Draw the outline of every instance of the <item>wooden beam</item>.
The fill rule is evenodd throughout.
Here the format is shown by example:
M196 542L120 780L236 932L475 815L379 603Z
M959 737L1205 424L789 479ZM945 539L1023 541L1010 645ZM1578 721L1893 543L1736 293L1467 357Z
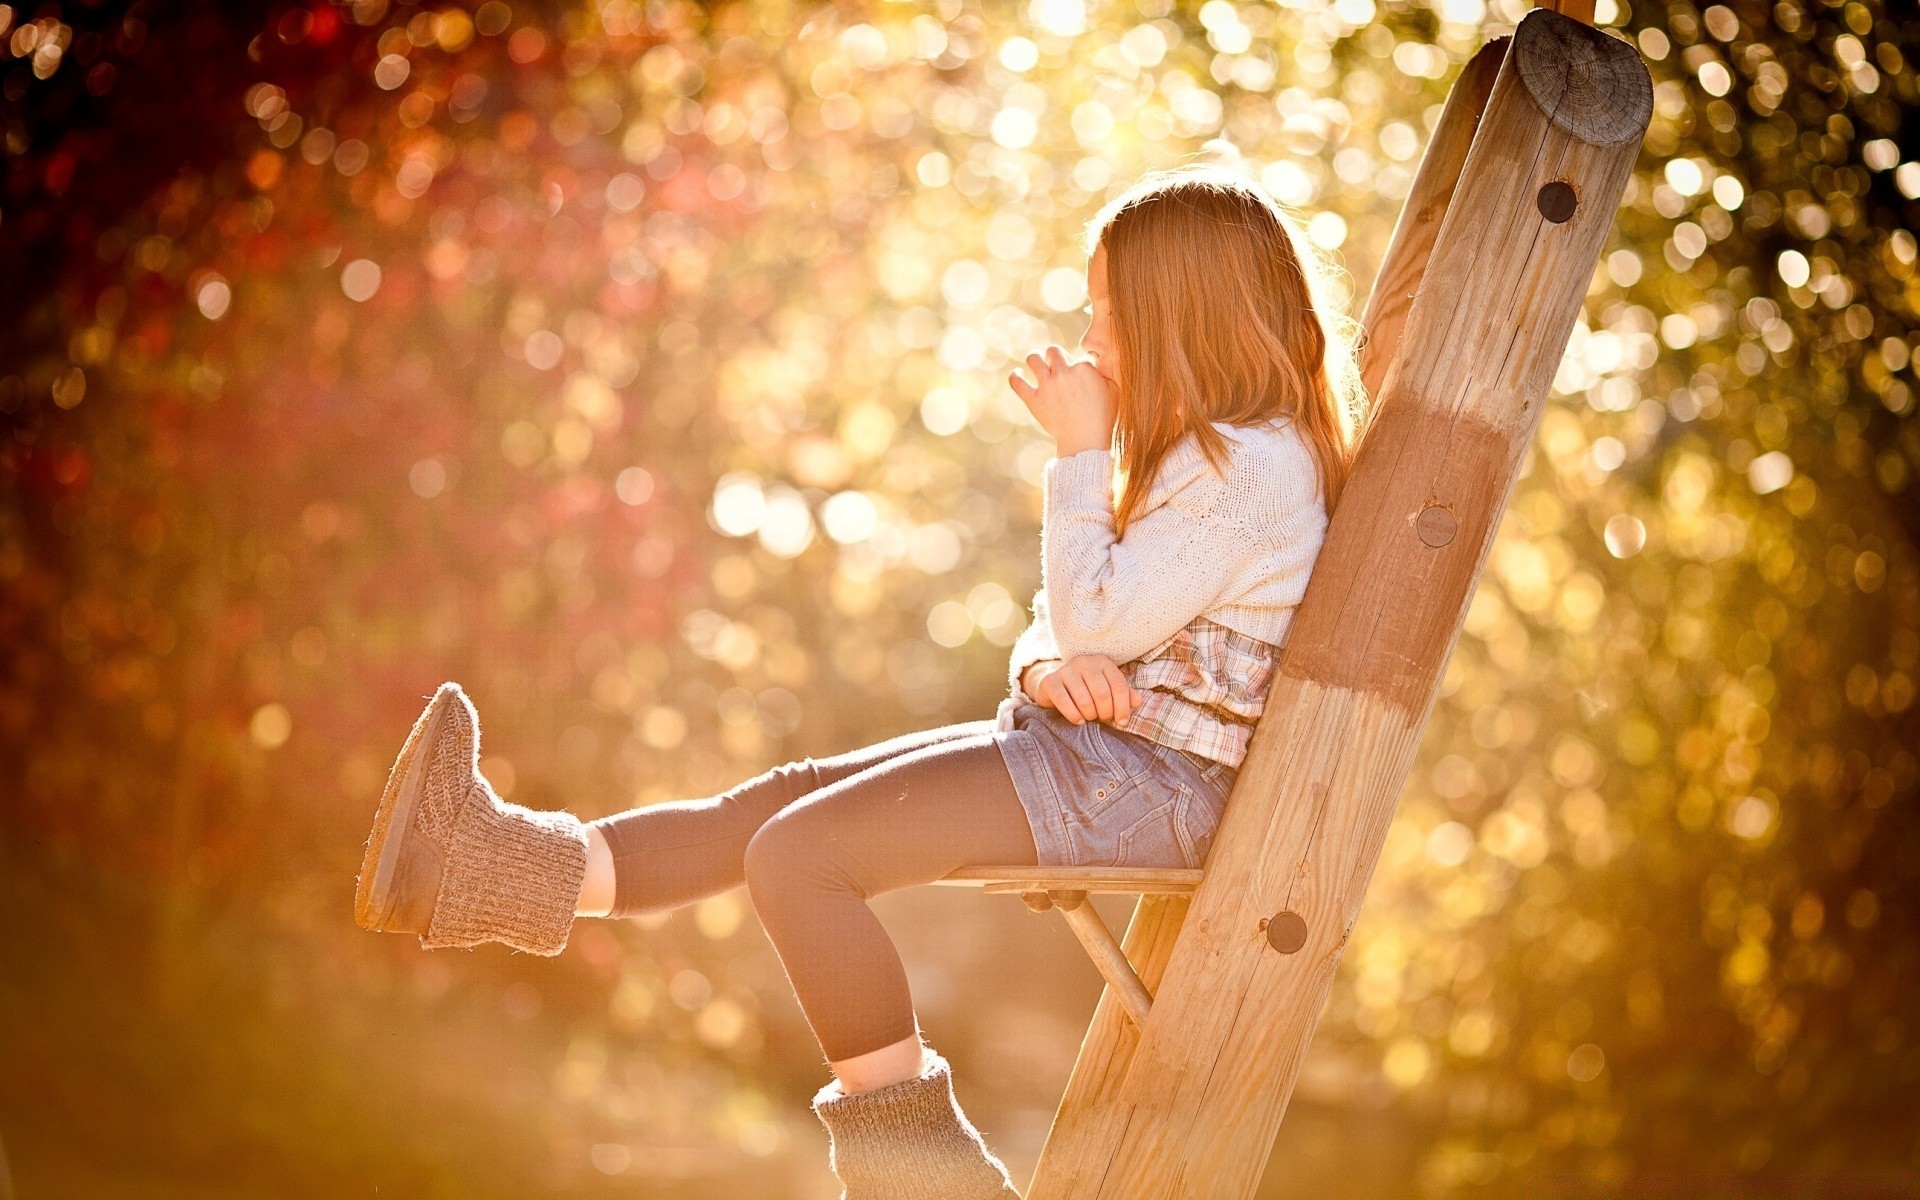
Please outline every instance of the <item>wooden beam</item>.
M1367 337L1360 354L1368 395L1376 396L1399 343L1402 326L1427 265L1435 236L1448 206L1510 39L1500 37L1481 49L1464 68L1450 92L1381 265L1367 310ZM1138 1029L1119 1014L1118 998L1096 1009L1037 1169L1030 1200L1042 1200L1104 1166L1088 1157L1092 1144L1087 1135L1093 1114L1117 1095L1138 1040ZM1155 986L1181 930L1188 906L1142 903L1137 906L1123 945L1149 986Z
M1376 396L1399 343L1407 311L1425 273L1434 238L1443 219L1510 39L1500 37L1481 49L1463 69L1446 102L1381 265L1367 310L1367 338L1360 354L1368 395ZM1138 1042L1138 1028L1122 1015L1118 997L1110 989L1091 1022L1037 1168L1029 1200L1067 1194L1076 1182L1105 1167L1090 1156L1094 1145L1089 1135L1094 1116L1117 1097ZM1122 945L1149 988L1156 988L1180 933L1188 905L1143 901L1137 907Z
M1377 395L1428 261L1429 255L1510 38L1489 41L1465 66L1449 94L1388 247L1368 303L1360 365L1368 395ZM1120 1083L1138 1033L1134 1023L1111 1019L1102 1021L1098 1011L1083 1042L1076 1069L1051 1131L1037 1178L1049 1177L1044 1155L1064 1164L1071 1158L1083 1117ZM1053 872L1043 876L1004 868L966 868L951 875L941 883L983 885L988 892L1056 888L1074 882L1091 892L1138 892L1144 895L1186 895L1198 885L1202 872L1127 872L1124 882L1143 886L1110 886L1104 881L1123 882L1112 869L1065 868L1088 876L1076 882ZM1186 905L1138 904L1126 938L1130 957L1156 978L1178 935ZM1149 873L1165 876L1152 887L1144 886Z
M1467 62L1452 87L1415 176L1368 299L1363 318L1364 339L1358 356L1366 395L1376 399L1401 339L1405 321L1428 265L1435 238L1448 209L1492 87L1511 39L1503 37L1490 40Z
M1096 1020L1029 1195L1031 1200L1158 1200L1249 1197L1257 1184L1418 745L1443 671L1651 115L1651 81L1630 44L1551 11L1536 10L1522 19L1489 97L1345 493L1333 520L1185 925L1164 965L1147 1022L1132 1043Z
M1078 891L1097 894L1190 895L1197 887L1203 876L1202 870L1148 868L987 866L958 869L936 883L944 885L979 887L989 893L1019 893L1053 891Z

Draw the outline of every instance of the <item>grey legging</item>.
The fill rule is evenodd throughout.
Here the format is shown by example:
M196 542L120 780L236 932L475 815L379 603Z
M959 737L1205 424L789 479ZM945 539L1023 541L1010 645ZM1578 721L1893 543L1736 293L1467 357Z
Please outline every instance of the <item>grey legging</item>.
M1034 865L1038 852L988 719L901 736L837 757L801 760L772 769L716 797L639 808L594 822L610 844L616 871L615 917L677 908L744 883L816 1036L830 1062L844 1060L914 1036L916 1027L905 971L891 940L865 901L877 894L933 881L964 865Z

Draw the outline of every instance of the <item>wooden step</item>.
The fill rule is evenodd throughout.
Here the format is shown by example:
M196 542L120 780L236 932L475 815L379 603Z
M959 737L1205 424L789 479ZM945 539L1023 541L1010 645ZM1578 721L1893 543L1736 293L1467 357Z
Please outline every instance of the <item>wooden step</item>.
M1086 893L1191 896L1205 874L1199 869L1154 868L985 866L958 869L937 882L943 885L977 887L988 893L1023 893L1057 891Z
M937 882L948 885L980 887L987 893L1018 893L1034 912L1059 911L1117 998L1136 1028L1145 1025L1153 999L1104 920L1086 900L1090 893L1131 894L1146 896L1190 896L1202 881L1202 870L1102 867L975 867L958 870Z

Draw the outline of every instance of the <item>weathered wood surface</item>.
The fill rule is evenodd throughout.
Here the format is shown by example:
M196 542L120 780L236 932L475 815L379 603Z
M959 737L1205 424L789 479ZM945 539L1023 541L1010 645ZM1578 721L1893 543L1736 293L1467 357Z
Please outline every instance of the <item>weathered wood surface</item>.
M1197 887L1203 875L1203 871L1172 868L1067 867L989 866L962 868L936 882L941 885L979 887L988 892L1078 891L1101 894L1143 894L1188 895Z
M1468 61L1453 84L1415 176L1372 287L1363 318L1364 339L1360 351L1360 367L1367 396L1377 398L1403 331L1406 318L1426 271L1435 238L1453 196L1472 141L1511 38L1501 37L1489 41Z
M1136 1036L1110 993L1102 999L1029 1194L1030 1200L1155 1200L1174 1197L1245 1198L1256 1185L1363 896L1459 628L1651 113L1651 82L1631 45L1546 9L1522 20L1495 81L1382 388L1375 418L1333 522L1199 888L1191 901L1142 901L1126 946L1157 999ZM1284 913L1304 930L1294 953L1268 943L1265 920Z

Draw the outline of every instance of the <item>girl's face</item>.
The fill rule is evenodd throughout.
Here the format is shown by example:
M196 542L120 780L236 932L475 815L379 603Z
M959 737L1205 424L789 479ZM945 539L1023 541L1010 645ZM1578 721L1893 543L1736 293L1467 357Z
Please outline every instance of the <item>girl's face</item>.
M1104 245L1097 246L1088 266L1087 290L1090 302L1086 310L1090 315L1090 325L1080 341L1080 350L1092 360L1098 371L1112 387L1119 387L1118 356L1113 337L1113 320L1110 296L1108 289Z

